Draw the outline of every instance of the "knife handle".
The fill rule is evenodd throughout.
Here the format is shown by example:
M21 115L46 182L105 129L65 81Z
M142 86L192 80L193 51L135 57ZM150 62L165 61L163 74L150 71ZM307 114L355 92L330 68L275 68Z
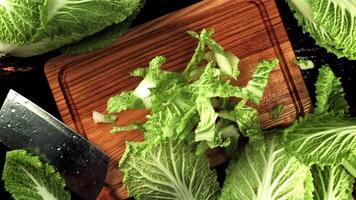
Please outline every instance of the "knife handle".
M114 198L112 194L111 189L106 186L105 185L99 194L99 197L98 195L97 200L114 200L117 198Z

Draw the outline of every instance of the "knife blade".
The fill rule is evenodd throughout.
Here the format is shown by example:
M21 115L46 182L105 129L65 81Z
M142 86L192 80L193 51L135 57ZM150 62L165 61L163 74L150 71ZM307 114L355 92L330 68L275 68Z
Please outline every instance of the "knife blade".
M38 156L44 161L54 166L65 179L67 187L84 199L93 200L98 196L105 183L105 179L110 159L111 158L79 134L75 132L50 114L13 90L10 90L0 110L0 142L12 149L24 149L33 154Z

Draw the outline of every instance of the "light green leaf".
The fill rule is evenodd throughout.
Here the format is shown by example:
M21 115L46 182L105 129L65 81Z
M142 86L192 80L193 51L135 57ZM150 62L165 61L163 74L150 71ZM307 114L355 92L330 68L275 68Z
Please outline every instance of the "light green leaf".
M222 195L220 196L220 200L283 200L287 199L300 200L311 200L310 195L310 186L306 187L311 179L310 176L309 168L300 163L296 158L290 157L279 143L280 139L277 135L273 134L266 138L266 151L260 150L249 143L237 161L231 160L228 169L226 170L227 176L222 191Z
M211 36L214 32L209 30L203 29L200 34L200 35L197 33L193 31L187 31L188 34L194 38L199 40L198 44L193 55L186 68L184 69L183 73L189 80L192 75L191 73L199 67L200 62L204 60L205 56L206 40L206 38L210 38Z
M343 160L356 150L356 119L344 119L331 114L315 115L308 115L298 120L290 127L284 130L284 144L286 148L291 154L296 156L300 161L307 165L316 164L320 166L341 164Z
M356 178L356 152L352 152L349 156L342 161L342 164L343 166L348 172L350 174L355 178Z
M249 95L249 99L258 104L261 100L266 86L268 82L269 76L274 67L278 65L279 61L276 59L270 61L266 60L262 60L256 67L252 75L252 78L248 83L245 89L248 93Z
M6 160L2 176L2 180L4 180L5 184L5 189L12 194L13 199L50 200L70 200L70 192L64 189L65 185L65 181L57 171L51 166L47 164L41 162L39 158L30 154L23 150L13 150L6 153Z
M165 57L158 56L152 59L147 70L140 68L137 69L132 72L134 76L144 75L144 79L140 83L135 89L134 91L123 92L109 99L107 105L107 110L111 113L116 112L120 112L128 109L151 108L152 104L151 99L151 90L156 87L160 80L169 78L167 76L171 75L170 73L159 70L165 61Z
M236 86L231 85L229 81L221 80L220 77L221 73L219 69L214 68L214 64L211 62L209 62L206 67L205 70L198 80L193 83L189 86L189 90L197 95L201 95L203 96L212 98L213 97L219 97L223 98L230 97L237 97L246 98L247 96L247 92L242 89Z
M284 108L284 105L283 104L280 104L276 105L274 108L273 106L272 113L272 118L273 120L277 120L280 116L280 115Z
M352 194L353 188L354 178L349 174L347 172L341 165L335 166L326 166L323 168L313 165L311 169L313 175L315 192L314 190L314 199L317 200L352 200L353 198Z
M132 21L136 18L141 9L143 8L145 1L143 0L133 13L124 20L118 23L115 23L96 33L92 35L88 36L83 39L79 41L65 46L60 49L64 54L71 55L75 55L96 50L107 46L113 43L128 30L131 25Z
M159 82L154 90L152 90L151 100L152 104L151 114L147 117L148 121L144 125L145 131L145 139L161 140L181 138L184 138L191 134L194 125L196 125L198 116L196 114L195 97L189 93L185 84L176 77L168 78Z
M209 98L199 97L198 97L196 101L197 110L199 114L200 118L200 120L197 127L195 131L195 141L199 142L202 141L206 141L212 143L214 143L216 139L220 138L216 138L215 127L215 125L218 115L214 110L212 106Z
M117 115L104 114L96 111L93 111L92 114L94 123L114 123L117 119Z
M162 65L166 62L166 58L162 56L157 56L150 61L148 69L146 70L139 68L133 71L132 74L135 76L140 76L145 75L144 79L140 83L135 89L134 94L142 100L146 108L152 108L152 98L156 95L151 95L152 91L157 91L161 95L165 94L165 96L169 96L168 94L163 92L167 89L185 81L185 80L182 74L161 70ZM174 91L175 89L178 87L174 87ZM163 96L161 99L165 99Z
M198 119L196 107L194 106L195 107L191 107L189 111L186 112L180 120L180 122L178 122L176 130L177 133L185 132L189 132L188 134L192 132L194 126L198 123Z
M314 189L315 191L314 185L312 173L311 174L310 167L306 178L306 179L304 183L305 196L304 199L309 200L314 199Z
M133 18L128 18L123 21L117 24L113 24L113 25L107 27L101 31L93 34L93 35L88 36L77 42L61 47L60 50L63 53L67 55L76 55L84 53L93 51L108 46L118 40L118 38L124 34L129 28L132 22Z
M236 122L234 121L236 121L235 112L233 111L223 110L219 112L218 111L218 116L223 119L227 119L228 120Z
M230 143L226 146L225 144L225 153L230 156L232 157L236 152L238 145L238 140L240 136L240 132L237 127L235 123L229 120L223 119L219 119L217 123L216 124L216 132L218 136L224 139L229 139Z
M316 87L316 107L314 111L316 113L335 113L336 115L343 116L348 113L349 107L345 99L345 94L340 81L340 78L337 78L329 67L325 66L319 69L319 74L318 79L315 85Z
M0 5L1 27L6 27L6 31L0 31L0 52L22 57L27 57L36 55L50 51L71 43L79 41L88 36L93 35L114 24L119 24L135 14L138 9L142 7L143 0L121 0L117 1L111 0L104 1L82 0L45 1L41 0L37 1L23 0L6 0ZM92 47L101 45L92 43ZM15 37L20 38L19 40L10 39ZM90 49L89 45L84 47Z
M208 161L205 155L196 156L194 146L185 143L185 142L170 142L147 146L143 143L128 143L126 149L125 154L121 160L119 167L124 173L123 182L128 189L128 194L138 200L156 199L195 200L213 200L217 199L220 190L215 172L210 170Z
M47 20L47 6L48 0L38 0L34 1L28 0L2 0L0 3L0 28L1 26L0 35L0 52L5 53L9 53L15 48L14 44L22 45L30 43L34 40L33 36L36 35L44 29L45 24Z
M113 127L110 131L111 134L116 134L114 133L122 132L131 131L139 129L143 129L143 125L141 124L129 124L131 125L123 126L117 126Z
M313 69L314 67L314 63L312 61L308 60L305 59L305 58L301 58L297 60L294 63L298 65L301 70L306 70Z
M222 74L235 79L238 77L239 73L238 68L239 58L231 52L225 52L223 48L215 41L211 38L214 33L214 29L203 29L200 34L193 31L188 31L186 32L194 38L200 40L195 50L195 52L183 73L190 80L195 80L195 74L199 69L200 64L204 59L210 61L216 62ZM212 50L206 53L205 54L206 45Z
M259 148L264 148L263 135L259 119L259 116L257 110L251 107L246 106L245 101L241 101L235 106L235 110L234 108L236 123L238 124L238 128L243 135L247 137L249 137L249 141L253 144L254 144Z
M304 32L308 32L315 40L318 45L325 48L329 52L333 53L339 57L346 57L353 60L356 59L356 41L355 37L356 31L355 27L356 13L356 5L353 1L317 0L287 0L288 5L294 13L295 18L297 19L300 26L302 26Z
M231 78L237 79L239 72L238 67L239 59L237 56L230 52L221 52L223 53L211 51L209 52L207 52L206 57L207 57L209 61L213 61L216 62L222 74Z
M107 103L107 111L110 113L120 112L128 109L132 109L145 108L145 105L143 101L138 97L136 95L133 91L129 91L127 92L123 92L115 96L109 98L108 102Z

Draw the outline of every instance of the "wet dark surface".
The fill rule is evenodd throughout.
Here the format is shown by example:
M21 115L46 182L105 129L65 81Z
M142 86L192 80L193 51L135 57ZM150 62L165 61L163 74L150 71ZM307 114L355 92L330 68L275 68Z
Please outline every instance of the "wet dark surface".
M284 0L276 0L279 9L284 23L294 50L297 57L303 57L311 60L315 63L316 68L302 72L311 97L314 101L314 85L318 72L318 68L327 63L333 70L337 76L342 77L341 80L346 92L346 98L350 105L350 109L353 116L356 116L356 93L353 88L354 85L352 77L356 76L356 62L345 59L339 59L335 56L326 52L327 51L315 45L315 41L306 34L303 34L302 29L298 27L296 22L289 10ZM44 63L50 58L60 54L57 52L52 52L45 55L29 58L22 59L9 57L0 59L0 105L5 98L7 93L10 88L15 90L41 107L59 119L59 114L51 92L48 85L43 69ZM146 6L134 24L137 25L197 2L199 0L147 0ZM5 156L6 148L0 144L0 173L1 173ZM0 195L1 199L10 199L10 197L3 189L3 183L0 181ZM224 178L224 173L226 164L217 168L219 175L219 180L222 182ZM72 198L77 200L77 197Z

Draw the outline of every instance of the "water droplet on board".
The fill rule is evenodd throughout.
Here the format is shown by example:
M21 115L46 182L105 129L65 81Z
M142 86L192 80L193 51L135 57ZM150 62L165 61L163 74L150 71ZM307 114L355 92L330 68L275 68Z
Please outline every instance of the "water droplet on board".
M11 126L12 126L10 122L7 124L8 129L9 128L11 128Z
M11 110L12 113L16 112L16 110L17 109L13 108Z
M60 159L64 158L63 157L63 155L60 155Z
M59 147L58 146L57 151L60 151L61 149L61 147Z
M79 137L75 135L72 136L73 139L77 139Z

